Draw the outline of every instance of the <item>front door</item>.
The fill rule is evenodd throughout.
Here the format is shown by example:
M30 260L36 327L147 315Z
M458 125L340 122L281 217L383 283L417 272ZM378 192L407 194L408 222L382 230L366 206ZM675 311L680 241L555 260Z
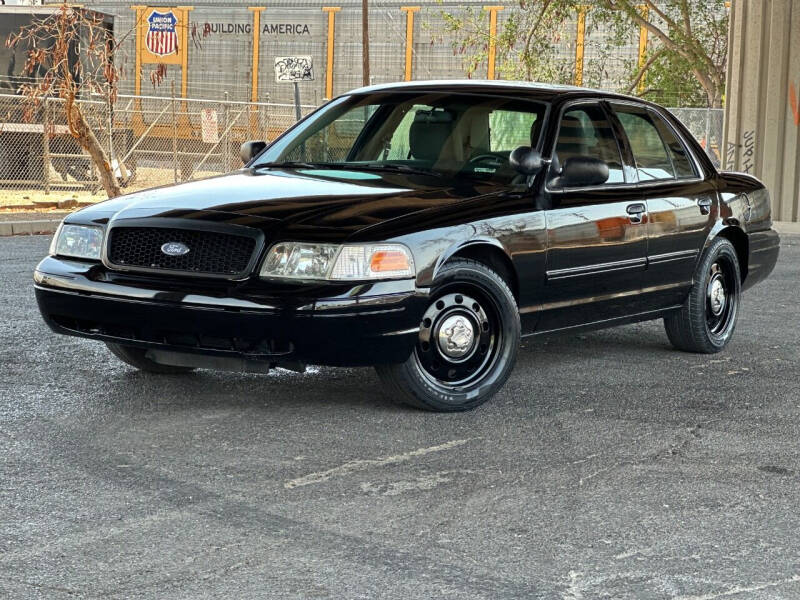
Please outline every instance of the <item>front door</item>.
M545 291L538 331L552 331L616 318L639 312L637 295L646 266L647 242L647 211L640 192L623 165L620 148L609 121L608 114L602 104L591 102L571 105L562 113L550 168L545 185L545 194L550 206L545 213L547 232L547 259ZM562 177L562 169L569 159L578 157L602 160L609 168L606 182L589 185L575 184Z

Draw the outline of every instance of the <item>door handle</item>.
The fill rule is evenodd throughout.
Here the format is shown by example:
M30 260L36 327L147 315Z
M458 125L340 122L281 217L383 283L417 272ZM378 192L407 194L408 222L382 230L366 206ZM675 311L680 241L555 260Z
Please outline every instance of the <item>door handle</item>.
M630 217L630 222L633 224L638 224L642 223L642 216L646 211L646 207L644 203L635 203L627 206L626 210Z
M712 199L708 197L702 197L697 200L697 203L701 211L701 214L706 215L710 214L712 203Z

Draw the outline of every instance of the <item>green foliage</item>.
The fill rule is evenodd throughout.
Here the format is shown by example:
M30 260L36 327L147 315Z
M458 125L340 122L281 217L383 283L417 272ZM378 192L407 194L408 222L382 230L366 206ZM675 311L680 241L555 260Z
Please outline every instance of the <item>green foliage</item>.
M645 84L641 92L637 94L644 98L664 105L684 107L703 107L707 105L707 99L706 94L696 77L692 74L689 61L674 53L666 53L664 57L656 61L648 69L644 79Z
M588 6L583 77L584 86L607 87L611 78L619 91L636 93L672 104L721 106L724 89L727 43L728 14L723 0L521 0L518 8L508 8L501 13L501 23L496 38L496 70L501 78L562 83L573 83L575 70L576 19L580 8ZM444 32L455 37L453 44L454 53L462 58L464 67L470 77L479 73L487 64L489 41L488 12L479 8L468 8L458 15L442 12ZM641 74L637 56L631 57L629 51L620 58L622 48L637 47L641 26L647 27L649 40L646 65Z

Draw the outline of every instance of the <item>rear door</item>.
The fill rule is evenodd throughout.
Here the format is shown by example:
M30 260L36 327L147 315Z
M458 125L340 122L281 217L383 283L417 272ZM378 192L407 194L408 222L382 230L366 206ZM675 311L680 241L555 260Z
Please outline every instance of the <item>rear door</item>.
M597 101L583 101L566 106L562 111L552 153L552 161L545 184L547 241L546 283L538 331L548 331L617 318L639 311L637 294L646 265L647 231L646 227L647 215L639 190L624 166L619 145L614 133L605 107ZM603 160L609 166L609 177L605 183L591 186L569 187L559 176L561 166L571 157L589 157Z
M625 136L623 143L629 146L643 199L647 204L648 268L643 280L655 303L660 307L671 305L681 302L691 284L694 268L717 214L716 190L712 182L703 176L701 168L677 133L663 117L650 108L634 103L611 103L612 110Z

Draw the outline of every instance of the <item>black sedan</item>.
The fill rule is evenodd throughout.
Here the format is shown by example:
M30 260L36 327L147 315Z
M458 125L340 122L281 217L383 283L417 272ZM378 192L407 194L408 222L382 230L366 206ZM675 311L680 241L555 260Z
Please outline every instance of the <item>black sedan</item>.
M224 176L126 195L67 216L34 276L40 312L54 331L103 341L123 361L146 372L176 374L199 368L257 371L278 367L302 370L306 365L375 366L386 389L401 402L436 411L466 410L485 402L504 384L514 365L521 336L544 335L663 318L669 340L678 350L712 353L722 350L734 334L741 292L768 276L776 263L780 239L771 228L769 192L749 175L718 172L685 127L663 108L634 98L586 89L506 82L398 83L361 89L332 100L269 144L250 141L241 147L245 168Z

